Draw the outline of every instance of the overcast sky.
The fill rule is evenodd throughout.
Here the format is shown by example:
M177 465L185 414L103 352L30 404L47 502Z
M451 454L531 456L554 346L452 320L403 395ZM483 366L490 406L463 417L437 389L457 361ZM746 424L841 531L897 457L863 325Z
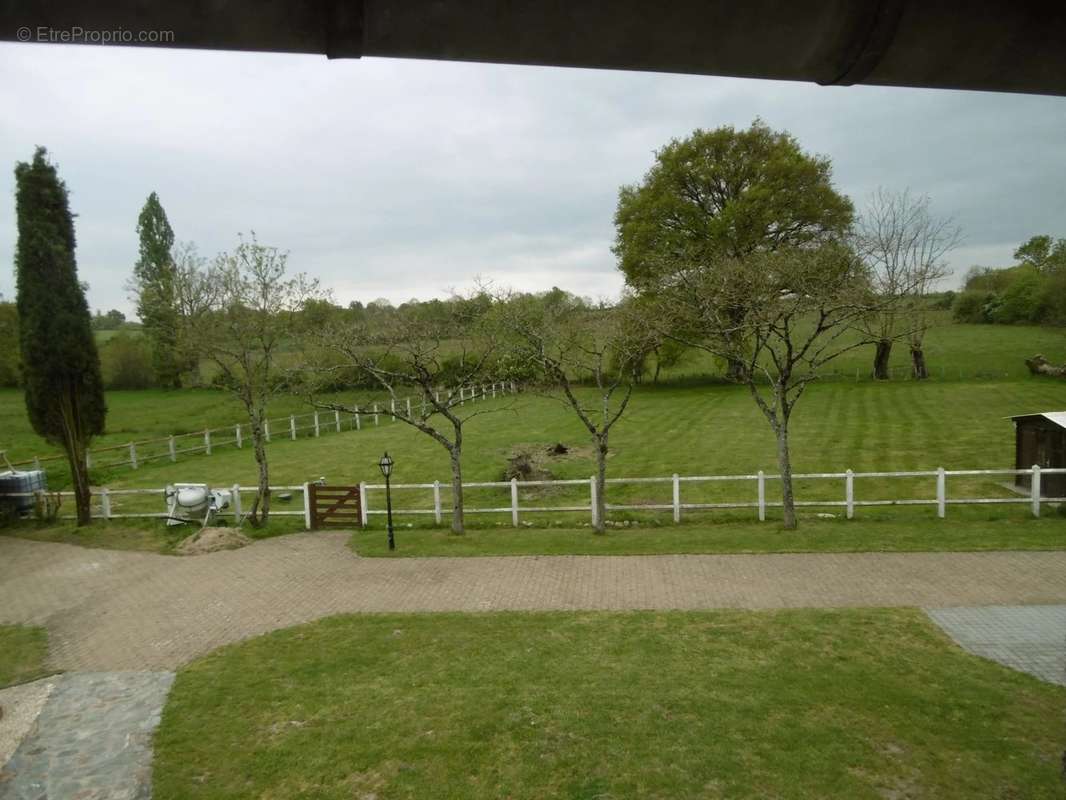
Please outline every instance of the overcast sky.
M1066 236L1066 98L863 87L825 88L806 84L655 74L374 59L329 62L323 57L4 43L0 48L0 264L0 293L13 297L14 163L30 159L36 144L46 145L70 190L78 238L77 259L93 309L131 308L123 286L137 256L136 218L148 193L157 190L179 241L193 241L206 256L235 245L238 232L255 230L261 242L290 250L290 268L319 277L340 302L433 297L470 286L476 275L526 291L560 287L595 298L616 296L622 284L610 250L618 186L640 180L659 146L698 127L746 126L757 116L796 135L804 149L831 157L837 186L859 204L878 186L929 194L937 214L955 217L966 239L950 260L958 276L973 264L1006 264L1017 244L1037 232Z

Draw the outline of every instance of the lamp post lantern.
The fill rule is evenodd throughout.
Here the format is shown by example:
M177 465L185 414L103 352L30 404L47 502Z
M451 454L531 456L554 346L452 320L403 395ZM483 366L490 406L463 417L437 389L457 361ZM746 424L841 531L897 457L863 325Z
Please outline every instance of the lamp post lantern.
M380 469L385 479L386 487L387 515L388 549L391 551L395 550L395 543L391 499L391 491L390 478L393 466L393 460L386 451L379 462Z

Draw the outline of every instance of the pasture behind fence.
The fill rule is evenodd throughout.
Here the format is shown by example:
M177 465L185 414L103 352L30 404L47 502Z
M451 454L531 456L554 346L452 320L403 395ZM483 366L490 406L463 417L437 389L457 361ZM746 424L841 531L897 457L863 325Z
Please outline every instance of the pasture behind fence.
M1051 497L1042 495L1042 476L1066 474L1066 468L1033 467L1029 469L983 469L900 471L794 473L796 484L837 483L836 498L796 499L797 508L842 508L847 519L854 519L857 508L885 506L936 506L937 516L944 519L949 505L1028 505L1034 518L1047 503L1066 503L1066 497ZM782 501L769 498L781 476L760 471L752 474L619 478L608 478L606 487L650 485L666 488L668 500L634 503L606 503L606 512L669 512L674 523L680 523L687 514L732 509L750 509L759 521L766 521L768 509L781 508ZM582 479L464 482L465 514L493 514L509 517L513 528L526 524L525 514L588 514L591 523L596 524L596 479L592 477ZM161 506L165 501L165 488L121 489L92 489L94 519L167 518L167 513L128 507L132 498L156 497ZM435 481L430 483L393 483L392 491L417 495L425 505L393 508L394 517L433 517L434 523L443 524L450 516L450 482ZM1031 485L1024 494L1005 491L1007 496L993 497L949 496L952 479L997 476L1027 476ZM300 499L300 510L272 505L271 515L303 517L305 529L312 529L312 482L298 485L270 487L272 492L289 492ZM362 482L357 485L361 525L367 526L371 517L384 515L384 484ZM867 497L856 490L856 481L882 479L901 482L905 493L926 485L929 494L909 497ZM235 485L223 488L232 491L232 506L218 516L242 520L247 497L256 493L256 487ZM731 499L703 500L690 498L697 486L718 485ZM44 495L73 498L72 492L1 493L8 497L36 497L39 503ZM545 489L555 491L556 503L546 503L544 496L529 498L530 493ZM741 497L731 491L737 483L748 487ZM371 508L372 492L378 505ZM73 515L61 515L59 519L73 519Z
M196 454L210 455L219 448L234 447L240 449L251 442L251 423L236 423L231 425L131 442L88 450L86 455L89 468L106 468L127 467L135 470L144 464L162 460L175 462L181 457ZM355 406L356 413L322 410L265 420L264 435L267 442L283 439L293 440L348 430L361 430L363 426L379 426L382 418L395 421L390 412L398 411L410 415L416 406L423 412L426 405L424 398L407 396L401 399L373 403L366 407ZM513 380L460 387L456 390L437 390L437 398L446 393L448 398L458 390L460 406L516 393L517 389ZM66 462L66 455L35 456L31 459L9 462L14 467L30 467L37 469L50 462ZM6 451L0 450L0 464L4 463Z

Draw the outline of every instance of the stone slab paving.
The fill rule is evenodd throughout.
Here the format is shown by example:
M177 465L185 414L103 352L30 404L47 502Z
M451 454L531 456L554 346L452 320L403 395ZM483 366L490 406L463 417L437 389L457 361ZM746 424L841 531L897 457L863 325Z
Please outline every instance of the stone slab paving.
M124 672L75 673L62 676L44 705L33 728L19 745L11 759L0 770L0 800L140 800L151 797L151 737L159 722L161 711L174 677L174 672Z
M931 608L925 610L931 619L964 649L1017 670L1026 672L1046 681L1066 686L1066 605L1035 605L1031 606L1010 606Z
M242 549L184 558L151 554L100 550L0 536L0 622L42 624L49 630L51 668L70 671L173 669L218 647L262 633L343 612L767 608L1066 604L1066 551L1032 552L510 557L361 559L347 547L347 533L297 533L262 541Z
M48 698L55 687L58 678L52 676L35 681L0 689L0 767L6 764L17 749L18 745L33 727Z

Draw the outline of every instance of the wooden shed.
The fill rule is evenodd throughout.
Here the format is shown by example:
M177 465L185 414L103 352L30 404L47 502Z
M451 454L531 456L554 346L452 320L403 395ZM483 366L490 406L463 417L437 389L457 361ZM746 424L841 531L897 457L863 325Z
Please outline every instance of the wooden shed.
M1015 469L1028 469L1035 465L1045 468L1066 468L1066 410L1013 416L1016 437L1015 452ZM1066 474L1041 475L1041 495L1047 497L1066 497ZM1031 476L1023 474L1016 476L1016 486L1030 490Z

